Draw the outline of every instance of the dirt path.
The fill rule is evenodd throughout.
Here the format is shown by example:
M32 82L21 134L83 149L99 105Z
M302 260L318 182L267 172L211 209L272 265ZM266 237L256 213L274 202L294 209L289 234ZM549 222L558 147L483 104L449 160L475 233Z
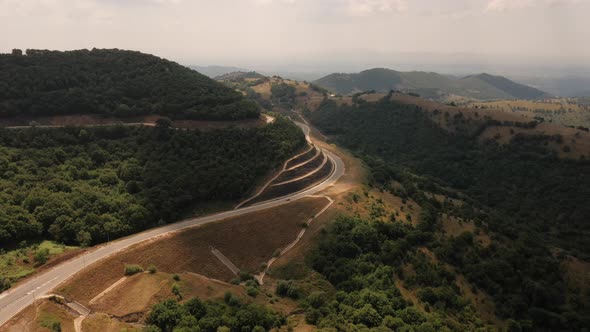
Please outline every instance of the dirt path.
M274 181L285 171L287 166L290 161L300 156L305 154L311 150L312 148L313 150L313 145L310 144L310 148L303 152L285 161L280 171L273 177L261 188L251 197L239 203L235 208L236 209L237 209L243 206L257 197L265 191L271 184ZM308 141L309 143L309 139L308 137Z
M191 218L171 224L148 230L95 247L81 256L63 263L39 275L34 279L15 287L4 293L0 300L0 326L5 323L35 301L36 298L47 294L73 276L93 264L135 245L173 232L219 221L226 219L283 205L326 190L334 185L345 172L345 165L341 158L329 151L324 150L334 165L334 169L331 175L323 181L296 193L243 208L235 209L201 217ZM296 123L304 132L309 139L309 127L301 123Z
M280 252L277 256L270 259L267 263L266 267L260 274L255 277L262 286L264 283L264 278L273 263L279 258L283 255L290 251L301 239L304 235L308 227L304 227L300 232L295 240ZM327 196L323 195L310 195L307 197L317 197L326 198L329 202L323 209L308 220L306 222L307 225L311 224L311 222L322 214L334 203L333 199Z
M286 184L298 181L307 177L317 172L322 169L329 160L325 154L322 162L320 166L301 176L282 182L271 185L273 186L277 186ZM319 152L323 154L323 152Z
M235 266L229 259L218 250L212 247L211 246L211 251L213 255L214 255L233 273L237 276L239 273L240 269Z
M102 292L89 301L89 305L91 305L97 301L99 299L115 288L122 283L127 279L127 277L123 277L117 281L110 286Z

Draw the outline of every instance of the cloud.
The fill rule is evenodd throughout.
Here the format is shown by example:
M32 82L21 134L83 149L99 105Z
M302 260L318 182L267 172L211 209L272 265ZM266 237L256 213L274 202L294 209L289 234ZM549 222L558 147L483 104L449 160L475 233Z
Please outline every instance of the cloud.
M588 3L588 0L491 0L487 6L486 11L491 12L498 12L521 9L526 8L543 5L565 5L576 4L584 2Z
M289 4L293 4L298 0L253 0L254 2L254 3L262 5L266 4L281 3Z
M348 13L355 16L361 16L370 14L378 12L401 12L407 10L407 5L405 0L348 0Z

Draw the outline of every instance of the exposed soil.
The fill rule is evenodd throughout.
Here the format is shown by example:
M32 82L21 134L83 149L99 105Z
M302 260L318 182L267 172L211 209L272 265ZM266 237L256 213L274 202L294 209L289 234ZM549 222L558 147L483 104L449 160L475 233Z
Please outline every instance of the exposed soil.
M284 248L296 238L301 228L302 223L321 210L327 203L326 198L305 198L289 204L209 224L179 232L147 242L139 244L96 264L79 273L59 288L58 292L68 298L72 298L85 305L94 297L122 277L125 264L139 264L145 267L153 263L161 272L172 273L192 272L216 279L228 281L236 277L210 252L210 246L217 248L240 269L253 272L259 269L260 264L269 260L275 250Z
M158 273L154 274L144 273L129 277L122 283L106 294L90 306L93 311L105 313L119 317L121 317L136 313L140 313L161 300L172 297L171 286L173 282L172 278L167 274Z
M268 187L258 196L247 204L250 205L269 200L285 196L289 194L298 192L315 184L327 178L332 173L334 166L332 162L326 162L322 168L306 177L296 181L280 185L273 186L273 185Z
M443 214L442 219L441 217L443 230L446 236L452 236L456 237L460 235L465 232L473 233L475 238L477 242L484 246L488 246L492 241L490 237L481 230L478 234L474 234L477 232L473 221L469 220L462 220L455 217Z
M320 152L314 157L306 163L293 169L284 171L274 180L272 184L276 184L296 179L300 177L304 176L320 167L326 158L324 154Z
M68 308L63 305L57 304L47 299L43 299L36 302L22 311L5 324L0 327L0 332L44 332L51 331L48 327L52 323L59 322L62 332L75 332L73 320L79 315L72 313Z
M308 152L293 159L288 162L287 163L285 167L288 169L304 162L307 161L317 155L317 150L314 146L310 148Z
M109 332L119 332L123 331L128 332L138 332L142 330L142 326L127 323L119 321L113 318L106 314L98 313L94 313L85 318L85 319L82 323L82 330L92 332L92 331Z

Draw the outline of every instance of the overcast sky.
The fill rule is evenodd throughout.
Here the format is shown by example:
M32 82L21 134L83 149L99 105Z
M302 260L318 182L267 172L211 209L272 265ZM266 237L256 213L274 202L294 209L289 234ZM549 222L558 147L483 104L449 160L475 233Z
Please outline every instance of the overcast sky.
M587 65L590 60L590 0L81 0L0 0L0 52L9 52L12 48L75 49L94 47L132 49L154 54L188 64L211 64L245 66L279 66L310 67L322 65L366 67L402 63L437 62L451 64L457 63L562 64Z

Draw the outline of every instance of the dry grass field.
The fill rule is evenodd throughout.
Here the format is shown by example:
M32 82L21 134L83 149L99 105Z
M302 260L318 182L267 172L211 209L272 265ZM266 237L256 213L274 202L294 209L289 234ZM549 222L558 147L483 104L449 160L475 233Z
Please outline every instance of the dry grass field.
M456 237L460 235L465 232L467 232L475 234L475 241L484 246L489 246L492 242L491 238L487 234L482 231L478 231L472 220L463 220L455 217L444 214L441 219L442 223L442 227L445 236L451 237Z
M577 99L564 98L558 99L549 99L540 101L522 100L508 100L485 102L475 102L465 104L470 107L477 108L501 110L505 112L514 113L527 116L532 119L536 117L543 117L545 121L567 126L581 126L590 127L590 107L578 103Z
M507 144L513 136L517 134L534 135L548 135L550 136L561 135L562 139L562 143L552 142L547 146L561 157L566 158L578 159L583 156L587 158L590 157L590 133L582 130L563 126L558 124L544 122L539 124L534 128L524 128L513 126L492 126L485 129L480 135L480 140L494 140L501 144ZM452 131L443 115L447 111L451 118L456 114L461 113L466 120L480 120L488 117L502 122L506 121L526 123L534 120L527 115L521 112L507 112L502 110L492 109L477 109L465 107L457 107L443 104L403 94L393 94L392 99L401 103L413 105L417 105L428 111L432 112L436 110L440 111L439 116L433 116L433 120L437 122L441 127Z
M125 264L139 264L145 268L153 263L160 272L171 273L192 272L216 279L228 281L236 276L210 252L211 245L223 253L231 262L244 271L255 272L272 257L274 251L285 247L294 240L301 229L302 223L322 209L327 203L326 198L306 198L279 207L261 211L234 218L193 228L140 244L87 268L59 288L58 292L65 297L74 299L81 303L86 304L97 295L122 277Z
M43 299L36 302L20 313L7 323L0 327L0 332L45 332L52 331L51 328L54 324L60 324L62 332L74 332L74 320L78 315L63 305L54 302L48 299Z

